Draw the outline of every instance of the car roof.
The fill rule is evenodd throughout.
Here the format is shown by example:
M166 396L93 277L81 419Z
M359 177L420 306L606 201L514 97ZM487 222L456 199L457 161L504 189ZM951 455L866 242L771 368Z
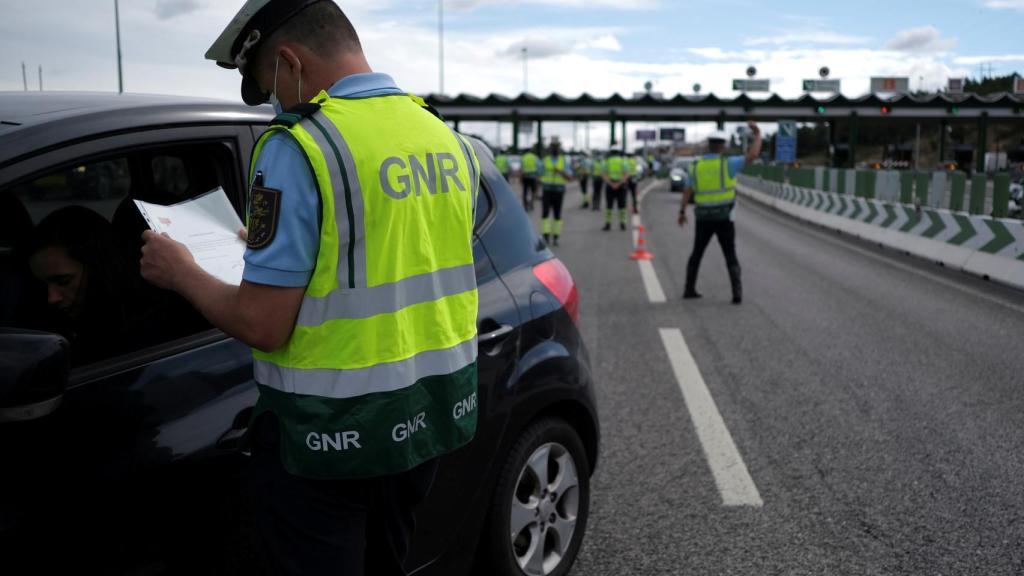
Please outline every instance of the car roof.
M226 124L268 124L274 114L270 106L250 107L243 104L226 101L178 96L84 92L52 92L0 92L0 166L14 161L25 155L95 137L101 134L123 132L155 127L172 127L178 125Z

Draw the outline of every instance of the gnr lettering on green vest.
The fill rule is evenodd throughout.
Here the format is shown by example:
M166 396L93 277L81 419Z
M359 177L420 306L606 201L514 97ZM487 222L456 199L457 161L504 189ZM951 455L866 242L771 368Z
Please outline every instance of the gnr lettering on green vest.
M362 448L359 442L359 433L355 431L348 431L331 434L311 432L307 435L306 440L307 447L311 450L316 451L322 451L326 452L331 450L340 451L346 451L353 448L358 449Z
M427 153L424 159L411 154L405 159L398 157L388 157L381 165L379 173L381 187L387 195L396 200L404 199L414 192L417 197L422 195L424 189L434 196L439 192L447 194L451 189L451 181L454 181L455 187L462 192L466 191L465 185L459 178L459 163L455 155L450 153Z

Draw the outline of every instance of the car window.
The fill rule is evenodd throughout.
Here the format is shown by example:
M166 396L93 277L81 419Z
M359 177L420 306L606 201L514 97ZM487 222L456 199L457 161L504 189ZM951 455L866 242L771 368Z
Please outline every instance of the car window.
M475 217L474 232L478 234L487 222L491 212L492 204L489 191L486 186L485 180L481 178L480 188L477 199L477 203Z
M221 186L230 198L237 197L236 157L229 143L205 142L124 151L58 166L0 191L0 265L0 326L36 329L63 335L70 340L73 366L85 366L211 329L209 323L180 296L148 285L139 273L143 231L148 227L132 202L137 199L163 204L177 203Z

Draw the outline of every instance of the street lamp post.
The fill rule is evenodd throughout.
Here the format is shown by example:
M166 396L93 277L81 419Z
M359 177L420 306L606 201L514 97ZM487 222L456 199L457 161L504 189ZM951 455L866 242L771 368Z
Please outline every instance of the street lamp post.
M439 45L439 80L440 94L444 95L445 89L444 36L444 0L438 0L438 23Z
M119 17L119 4L118 0L114 0L115 10L115 24L116 32L117 54L118 77L119 89L119 93L123 93L124 89L123 82L122 59Z
M523 90L524 94L528 92L528 49L525 45L521 50L523 61L523 84L524 88Z

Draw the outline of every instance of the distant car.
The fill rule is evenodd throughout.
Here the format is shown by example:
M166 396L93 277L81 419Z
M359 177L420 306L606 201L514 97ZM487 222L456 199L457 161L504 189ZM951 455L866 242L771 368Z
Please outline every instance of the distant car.
M670 189L671 192L683 192L689 185L689 170L695 160L694 158L677 158L672 163L669 171Z
M29 270L23 250L41 219L71 204L87 208L109 223L116 245L96 257L97 266L135 263L125 274L137 280L143 221L133 205L135 198L167 205L222 186L240 216L244 211L251 149L274 115L269 106L253 108L217 101L151 96L21 92L0 94L0 457L0 552L7 574L262 574L242 478L249 458L242 442L257 395L249 347L208 325L183 299L135 281L148 296L147 322L135 327L132 349L103 351L104 341L87 342L101 353L82 361L79 347L57 334L45 289ZM540 240L485 144L473 141L483 169L473 245L479 298L479 424L472 443L442 458L435 487L418 512L418 529L406 569L417 574L466 574L476 564L481 573L540 576L568 574L579 550L588 521L591 476L598 461L599 429L589 361L578 327L578 293L570 273ZM110 335L119 336L130 328L109 316ZM116 301L133 293L108 294Z

